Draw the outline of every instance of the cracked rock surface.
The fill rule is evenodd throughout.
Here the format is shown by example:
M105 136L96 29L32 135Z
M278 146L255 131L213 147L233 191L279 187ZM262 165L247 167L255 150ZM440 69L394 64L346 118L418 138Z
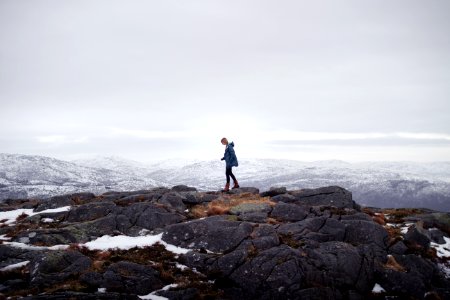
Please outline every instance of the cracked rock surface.
M230 193L213 192L199 192L194 188L182 185L173 187L131 192L110 192L97 196L88 193L59 196L42 200L24 200L0 204L0 212L23 209L34 210L32 215L21 215L11 223L0 220L0 293L6 297L32 299L135 299L148 294L174 299L381 299L385 297L397 297L401 299L450 299L449 262L450 256L445 256L445 246L450 239L450 219L447 213L416 210L382 210L374 208L362 208L354 202L349 191L336 186L290 191L285 188L274 188L260 195L257 189L249 187L234 190ZM142 240L160 238L159 242L147 245L122 249L112 247L99 250L88 248L86 243L105 237L134 237ZM377 283L385 290L380 294L374 293L373 288ZM49 209L57 209L70 206L69 210L39 213Z

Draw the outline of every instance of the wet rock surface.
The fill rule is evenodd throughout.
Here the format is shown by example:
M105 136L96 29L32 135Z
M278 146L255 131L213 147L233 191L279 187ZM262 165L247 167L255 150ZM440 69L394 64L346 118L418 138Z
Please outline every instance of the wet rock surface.
M0 205L0 211L19 209L34 209L32 216L23 215L0 228L0 293L7 297L29 299L137 299L145 295L159 296L171 299L381 299L385 297L396 297L400 299L428 299L431 295L441 299L450 299L449 263L450 253L445 252L449 238L449 219L448 213L394 210L388 211L361 207L353 201L350 192L339 187L330 187L290 191L283 188L273 188L261 194L255 188L240 188L229 193L211 192L199 192L194 188L185 186L128 192L109 192L96 197L92 194L65 195L42 200L26 200L8 201ZM151 240L159 237L159 242L143 246L120 249L105 246L104 250L88 249L85 243L104 237L132 237ZM39 214L43 210L60 208L71 205L71 210ZM380 295L373 292L376 283L385 290Z

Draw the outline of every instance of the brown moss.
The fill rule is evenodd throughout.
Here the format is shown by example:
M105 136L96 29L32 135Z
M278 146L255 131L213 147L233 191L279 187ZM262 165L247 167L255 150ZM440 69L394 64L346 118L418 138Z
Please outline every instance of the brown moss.
M277 220L273 218L269 217L268 219L267 217L267 223L273 225L279 224L281 223Z
M424 211L420 209L412 208L401 208L399 209L384 209L383 212L384 214L389 215L389 222L392 223L403 223L405 222L404 218L406 217L424 213Z
M219 205L216 205L209 207L207 211L207 216L220 215L228 214L230 209Z
M191 207L190 212L192 218L200 218L208 216L228 214L231 208L241 204L250 203L266 203L273 207L276 203L271 201L269 197L261 197L259 194L243 193L236 195L224 195L219 198L212 201L206 204L201 204Z
M281 243L285 244L292 248L297 249L303 246L304 244L304 243L293 238L292 235L286 234L280 234L279 236Z
M406 272L406 269L395 260L394 256L390 255L388 255L388 260L384 266L387 269L393 270L399 272Z
M23 220L29 216L28 214L24 213L23 213L17 217L16 220L18 222L22 221Z
M374 222L379 224L380 225L385 225L386 223L384 219L380 216L376 216L372 217L372 218Z

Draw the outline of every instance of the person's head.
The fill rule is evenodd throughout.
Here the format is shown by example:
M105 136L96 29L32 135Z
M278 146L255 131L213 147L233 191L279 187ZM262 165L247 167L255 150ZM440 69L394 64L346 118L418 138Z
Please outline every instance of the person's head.
M227 145L228 143L228 141L225 137L221 139L221 142L223 145Z

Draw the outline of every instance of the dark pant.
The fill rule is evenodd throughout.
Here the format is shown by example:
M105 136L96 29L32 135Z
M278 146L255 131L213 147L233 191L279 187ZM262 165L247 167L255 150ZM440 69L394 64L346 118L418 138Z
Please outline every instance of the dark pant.
M232 167L226 167L226 177L228 185L230 182L230 175L231 177L235 183L237 181L233 173L232 172Z

